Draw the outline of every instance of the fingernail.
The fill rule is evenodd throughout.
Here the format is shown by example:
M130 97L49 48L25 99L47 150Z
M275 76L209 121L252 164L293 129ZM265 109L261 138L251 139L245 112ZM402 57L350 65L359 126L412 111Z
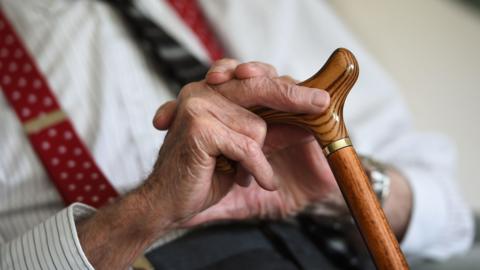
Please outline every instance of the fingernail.
M312 103L317 106L324 108L328 106L330 101L330 97L328 93L328 92L321 90L315 90L315 94L314 92L313 97Z

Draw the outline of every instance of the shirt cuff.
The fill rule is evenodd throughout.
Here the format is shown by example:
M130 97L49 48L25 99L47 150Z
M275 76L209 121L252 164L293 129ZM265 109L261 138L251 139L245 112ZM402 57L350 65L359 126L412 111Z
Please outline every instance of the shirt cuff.
M89 262L82 249L76 230L75 221L92 214L96 210L83 204L75 203L64 209L44 222L38 225L28 232L10 242L6 243L0 247L0 257L4 258L1 269L48 269L95 270Z
M424 173L418 170L410 168L401 170L409 181L413 197L412 211L409 224L401 246L407 258L412 259L418 257L418 254L422 254L422 257L437 257L433 254L428 254L431 249L432 243L435 243L445 228L445 223L447 216L445 201L443 192L434 181L424 175Z

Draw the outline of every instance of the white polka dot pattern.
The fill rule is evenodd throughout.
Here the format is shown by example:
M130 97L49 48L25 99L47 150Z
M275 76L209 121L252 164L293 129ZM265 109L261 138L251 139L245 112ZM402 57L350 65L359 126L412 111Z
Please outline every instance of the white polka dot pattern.
M67 119L32 133L28 134L32 145L67 205L77 201L86 203L95 207L99 207L113 200L117 193L95 163L92 157L78 136L69 120ZM0 11L0 85L2 90L22 123L29 121L35 121L50 113L61 109L47 83L11 26Z

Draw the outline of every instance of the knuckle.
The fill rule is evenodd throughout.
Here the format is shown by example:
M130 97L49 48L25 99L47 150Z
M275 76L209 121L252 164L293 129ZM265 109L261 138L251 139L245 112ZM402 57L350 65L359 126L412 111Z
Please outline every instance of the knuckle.
M191 118L194 119L198 118L208 107L208 102L202 98L198 97L190 97L183 101L183 110L186 116Z
M264 103L268 101L272 101L276 99L280 99L279 102L285 103L289 96L283 92L288 91L287 84L283 83L279 81L265 76L261 76L245 80L245 95L256 101L260 103Z
M256 77L243 80L242 81L244 87L244 91L248 92L247 93L259 95L265 92L268 92L271 87L270 79L267 77L260 76L262 77Z
M247 138L243 143L243 150L246 155L251 158L258 156L258 153L259 149L258 145L254 140L250 139Z
M209 137L209 125L204 120L200 119L192 119L188 124L186 128L186 132L187 136L191 141L192 142L204 141L208 141Z
M187 134L189 138L194 138L198 136L204 132L204 127L199 119L193 119L190 121L189 122L187 130Z
M251 124L252 133L256 141L263 142L267 132L267 124L263 119L256 115L252 115L252 119L250 120Z
M263 76L247 79L242 81L244 90L244 95L257 102L263 103L267 102L268 103L272 102L289 106L298 104L302 102L303 94L298 88L295 84L281 80L282 79L272 78Z
M178 96L178 99L181 100L186 99L191 96L196 92L202 89L203 89L203 84L200 82L192 82L183 86Z
M254 89L259 88L259 87L262 83L264 80L264 78L262 77L253 77L255 78L250 78L243 80L242 81L245 87L245 89Z
M239 83L239 87L236 92L237 96L242 100L248 101L254 99L259 93L260 92L255 90L259 88L260 83L258 78L250 78L248 79L240 80ZM248 106L252 104L244 104Z
M204 127L199 119L195 119L195 118L190 121L189 120L188 131L190 135L194 134L193 135L201 133Z
M276 82L279 86L280 89L282 89L281 93L285 103L297 103L300 97L300 94L297 88L294 84L281 82L282 81L276 81Z

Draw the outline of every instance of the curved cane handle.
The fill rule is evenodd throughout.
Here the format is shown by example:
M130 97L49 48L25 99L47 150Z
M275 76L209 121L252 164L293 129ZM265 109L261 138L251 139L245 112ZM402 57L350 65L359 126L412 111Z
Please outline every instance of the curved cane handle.
M320 115L296 114L276 111L271 109L260 107L252 108L252 111L259 115L268 123L279 123L296 125L310 130L323 149L336 180L374 261L378 269L408 269L408 265L375 194L372 189L368 178L348 137L348 133L343 120L343 108L346 97L358 77L359 68L355 58L351 52L345 49L337 49L330 57L324 66L311 78L301 83L301 85L316 88L324 89L329 92L331 99L330 105L326 112ZM217 161L217 171L224 172L234 172L232 165L225 157L220 157Z
M348 137L347 129L343 123L343 105L350 90L357 79L358 75L358 65L352 53L346 49L337 49L330 57L323 67L314 75L309 79L299 84L301 85L326 90L330 95L330 106L323 114L319 115L296 114L274 111L267 108L254 108L252 111L259 115L268 123L278 123L296 125L310 130L315 136L318 142L322 147L326 147L331 143Z
M343 122L343 106L346 98L350 90L354 84L358 76L358 65L355 58L351 52L346 49L338 48L330 57L322 68L314 76L299 84L304 86L323 89L329 92L331 101L328 109L322 115L315 115L299 114L277 111L263 107L257 107L251 108L251 111L262 117L268 123L279 123L296 125L310 130L314 135L321 146L325 149L328 145L341 139L347 139L347 145L349 141L347 131ZM226 173L233 173L235 170L232 162L221 155L217 160L216 167L216 171Z
M343 108L346 97L357 79L358 75L358 65L352 53L346 49L340 48L333 53L322 68L317 73L307 80L299 84L301 85L314 88L325 89L330 95L331 100L329 108L321 115L294 114L290 113L274 111L267 108L254 108L252 111L259 115L269 123L279 123L296 125L310 130L322 148L326 147L330 144L341 139L348 138L348 134L343 121Z

